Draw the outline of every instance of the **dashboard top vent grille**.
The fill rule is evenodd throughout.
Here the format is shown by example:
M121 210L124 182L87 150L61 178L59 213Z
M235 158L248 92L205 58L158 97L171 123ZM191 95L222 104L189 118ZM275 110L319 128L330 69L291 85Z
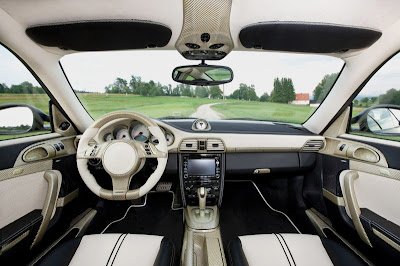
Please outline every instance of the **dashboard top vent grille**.
M310 140L306 142L306 143L301 150L301 151L306 152L317 152L324 148L324 144L323 140Z
M186 139L184 140L183 140L180 146L180 151L194 151L196 152L198 148L198 143L197 139Z
M208 139L207 142L207 151L224 151L225 149L224 145L222 141L218 139Z

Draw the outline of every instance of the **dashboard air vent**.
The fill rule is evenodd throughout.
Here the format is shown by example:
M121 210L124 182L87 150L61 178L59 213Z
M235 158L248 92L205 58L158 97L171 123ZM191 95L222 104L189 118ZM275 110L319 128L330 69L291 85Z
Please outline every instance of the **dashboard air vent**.
M180 151L192 151L197 152L198 144L198 143L197 139L186 139L184 140L183 140L180 146Z
M217 139L208 139L207 142L207 151L224 151L225 149L224 145L222 141Z
M301 151L304 152L317 152L321 150L324 146L324 142L321 140L310 140L306 142L306 143L303 147Z

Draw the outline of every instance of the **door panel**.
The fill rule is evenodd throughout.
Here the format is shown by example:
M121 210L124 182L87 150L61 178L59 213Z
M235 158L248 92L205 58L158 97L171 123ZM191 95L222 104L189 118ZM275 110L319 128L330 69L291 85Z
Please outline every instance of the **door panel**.
M2 142L3 151L14 148L13 161L0 166L8 168L0 170L0 263L16 262L26 263L26 261L18 261L18 254L29 254L29 250L40 243L46 232L51 227L57 225L64 206L74 201L78 196L79 177L77 173L75 156L76 150L74 143L76 137L59 137L44 140L42 135L38 141L32 142L36 137L17 139ZM38 147L44 146L54 150L49 156L41 157L31 153L31 158L37 156L35 160L26 160L26 154ZM8 142L13 142L13 145L3 145ZM60 142L64 148L60 148ZM1 156L7 156L6 152ZM54 136L60 134L50 134ZM19 144L15 145L16 140Z
M395 149L399 155L400 148L395 146L381 150L379 145L352 140L333 138L327 138L327 146L322 152L322 161L321 169L322 181L322 190L328 217L337 231L365 254L377 264L385 263L391 260L400 260L400 211L398 207L400 200L400 170L393 168ZM368 153L361 154L362 158L354 158L354 152L347 153L347 151L355 151L358 146ZM373 155L370 160L368 155ZM375 161L378 155L379 160Z
M0 182L0 228L2 228L16 220L33 211L34 210L42 210L45 202L48 191L48 183L44 177L45 171L41 171L35 173L7 179ZM54 171L58 177L58 183L57 187L58 189L56 193L58 195L61 184L62 177L60 171ZM54 213L54 208L50 211Z
M355 171L359 177L354 180L354 186L355 196L358 203L358 207L368 209L390 221L394 222L395 224L400 225L400 210L397 205L400 201L400 180L376 175L360 171ZM346 211L350 218L347 201L346 203L344 176L351 171L343 171L340 175L340 183L342 191L344 195ZM350 162L350 170L352 164Z

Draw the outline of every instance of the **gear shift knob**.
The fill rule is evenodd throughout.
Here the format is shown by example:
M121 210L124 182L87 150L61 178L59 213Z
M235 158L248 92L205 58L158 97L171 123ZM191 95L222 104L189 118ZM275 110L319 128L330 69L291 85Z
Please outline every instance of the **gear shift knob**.
M204 187L200 187L199 189L198 187L197 193L199 201L199 207L200 211L204 211L206 206L206 203L207 191Z

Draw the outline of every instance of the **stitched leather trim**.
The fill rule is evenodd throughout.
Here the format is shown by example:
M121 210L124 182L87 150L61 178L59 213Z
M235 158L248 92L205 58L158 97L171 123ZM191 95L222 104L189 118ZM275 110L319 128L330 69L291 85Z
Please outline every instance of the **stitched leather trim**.
M120 239L123 235L124 234L121 234L115 244L113 249L112 250L111 254L110 255L106 264L107 266L109 262L116 247Z

